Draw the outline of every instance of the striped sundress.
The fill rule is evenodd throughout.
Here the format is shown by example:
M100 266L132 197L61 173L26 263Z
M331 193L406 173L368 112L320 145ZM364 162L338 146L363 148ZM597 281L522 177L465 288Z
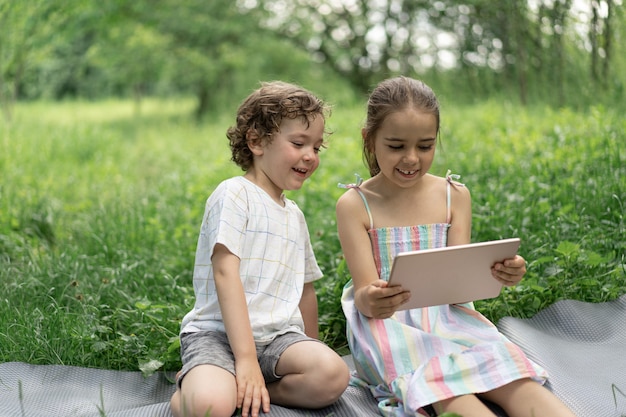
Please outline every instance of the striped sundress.
M428 415L422 408L430 404L460 395L485 392L522 378L530 377L541 383L545 382L547 374L540 366L530 361L518 346L509 341L491 322L474 309L473 303L445 305L398 311L389 319L371 319L361 314L354 304L352 280L343 288L342 307L347 320L347 335L356 370L352 379L352 384L368 386L377 401L381 415L398 417ZM373 219L364 195L356 184L343 187L356 189L362 197L370 219L369 234L379 275L384 280L388 280L393 258L398 252L446 246L450 217L450 184L460 185L447 176L448 215L446 223L399 227L374 228Z

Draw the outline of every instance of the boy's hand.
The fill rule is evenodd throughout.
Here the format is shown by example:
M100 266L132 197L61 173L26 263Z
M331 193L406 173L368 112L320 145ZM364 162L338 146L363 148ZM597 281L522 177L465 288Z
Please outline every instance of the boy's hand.
M491 270L493 277L506 286L513 286L520 282L526 272L526 264L525 259L518 255L517 254L514 258L508 259L498 263L494 264Z
M264 379L257 361L247 361L236 361L235 365L237 389L237 408L241 408L242 417L258 417L260 408L265 413L269 413L270 407L270 400L269 393L266 387Z

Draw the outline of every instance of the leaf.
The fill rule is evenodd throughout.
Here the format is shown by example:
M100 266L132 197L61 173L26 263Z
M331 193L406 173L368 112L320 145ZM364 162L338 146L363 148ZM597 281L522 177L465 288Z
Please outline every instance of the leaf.
M103 341L97 341L92 344L92 350L95 352L99 352L103 351L107 349L107 343Z
M545 288L539 285L534 284L530 286L530 289L538 293L543 293L545 290Z
M561 241L556 249L557 253L561 254L566 257L571 257L580 253L580 247L579 245L569 241Z
M594 267L600 265L606 261L604 257L597 253L592 251L587 251L589 252L585 252L585 264L588 266Z
M530 262L530 266L531 268L536 265L544 264L545 263L549 263L554 261L554 257L552 256L542 256Z
M141 310L145 310L149 308L151 304L152 303L148 300L144 300L140 301L137 301L134 306Z
M553 266L546 268L546 269L545 273L547 277L550 277L555 276L563 272L563 268L561 268L557 266Z
M144 377L148 377L155 373L158 370L165 364L159 360L153 359L146 362L140 362L139 364L139 368L144 376Z
M588 278L584 279L581 279L576 282L582 287L594 287L598 285L598 281L592 278Z
M177 336L169 339L170 343L170 344L167 349L167 352L170 353L176 350L179 350L181 345L180 340L181 339Z

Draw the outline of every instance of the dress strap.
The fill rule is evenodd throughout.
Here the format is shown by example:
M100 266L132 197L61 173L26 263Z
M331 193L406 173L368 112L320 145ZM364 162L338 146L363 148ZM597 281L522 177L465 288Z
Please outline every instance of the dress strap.
M363 201L369 218L370 224L370 229L374 228L373 224L373 220L369 206L365 196L363 192L359 188L363 181L363 178L357 173L355 173L356 179L356 183L348 184L338 183L338 188L351 189L355 189L358 193Z
M452 174L450 170L448 170L445 177L447 182L446 187L447 187L446 194L446 223L450 224L451 218L451 185L459 186L463 186L465 185L457 181L461 176L457 174ZM351 189L355 189L358 193L363 201L370 221L370 229L374 229L373 218L368 203L364 194L359 188L363 181L359 174L355 174L356 178L356 183L346 184L338 183L338 188Z
M447 212L446 219L446 223L450 224L451 218L451 196L450 189L452 184L459 186L463 186L465 185L457 181L460 177L460 175L451 173L451 170L448 170L445 177L447 182L446 187L447 185L447 196L446 194L447 202L447 206L446 208Z

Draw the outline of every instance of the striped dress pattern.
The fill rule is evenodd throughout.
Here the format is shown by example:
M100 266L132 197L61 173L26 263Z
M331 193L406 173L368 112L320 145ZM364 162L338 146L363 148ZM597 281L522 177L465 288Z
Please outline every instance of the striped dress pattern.
M355 306L352 280L343 287L342 307L347 320L347 338L356 366L351 383L368 387L378 402L379 410L383 416L396 417L428 415L422 408L433 403L460 395L485 392L522 378L531 378L543 384L548 376L544 369L528 359L521 349L500 333L494 325L474 308L473 303L445 305L398 311L389 319L372 319L361 314ZM442 223L401 227L375 228L367 202L357 183L344 188L355 188L361 196L369 215L372 227L368 231L379 276L384 280L388 280L393 259L398 252L446 246L449 223ZM448 175L448 207L451 180Z

